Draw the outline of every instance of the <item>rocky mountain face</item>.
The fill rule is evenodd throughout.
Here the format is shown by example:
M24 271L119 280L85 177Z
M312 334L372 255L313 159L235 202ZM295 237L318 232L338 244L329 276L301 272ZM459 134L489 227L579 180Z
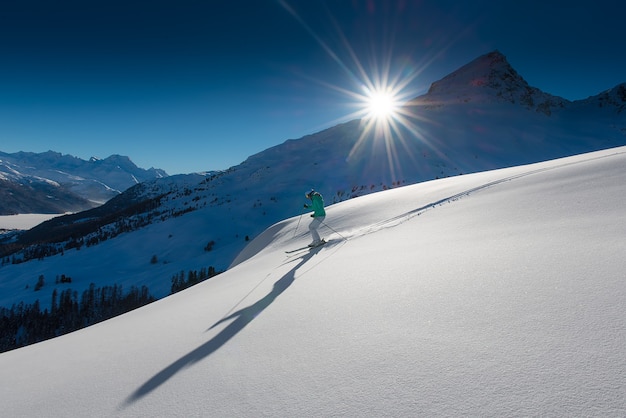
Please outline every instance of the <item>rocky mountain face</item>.
M128 157L115 155L102 160L93 158L88 161L69 155L49 151L44 153L17 152L12 154L0 152L0 193L3 197L0 207L0 214L29 213L59 213L89 209L103 203L134 185L148 180L168 176L163 170L153 168L146 170L137 167Z
M597 95L581 101L574 102L574 104L583 108L590 106L594 106L600 108L605 108L609 113L613 113L619 115L626 112L626 83L622 83Z
M409 114L413 116L416 128L407 134L415 133L447 159L463 167L464 172L522 164L621 145L626 142L625 88L623 84L583 100L571 101L549 94L529 85L512 67L499 51L493 51L478 58L433 84L426 94L408 103ZM468 161L467 154L476 156L474 161Z
M509 64L505 56L498 51L493 51L478 58L462 67L440 80L432 84L427 94L418 98L414 104L432 108L455 104L466 104L470 106L475 104L504 103L517 104L527 109L543 113L549 116L554 112L562 111L566 113L576 109L595 110L595 108L603 108L609 113L621 114L626 108L626 82L589 98L572 102L568 100L549 94L529 85L525 79ZM599 115L594 111L586 119L592 119Z
M427 95L421 98L422 102L437 104L468 103L483 103L506 102L514 104L519 104L529 109L541 112L550 115L553 110L564 108L569 102L565 99L551 95L529 85L524 78L513 69L503 54L498 51L493 51L471 62L431 85Z

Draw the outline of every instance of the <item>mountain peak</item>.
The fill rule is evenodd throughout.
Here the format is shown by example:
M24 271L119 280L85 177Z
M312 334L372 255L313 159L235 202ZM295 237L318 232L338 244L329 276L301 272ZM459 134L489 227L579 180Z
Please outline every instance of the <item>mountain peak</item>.
M106 161L115 161L128 162L132 162L128 156L125 156L117 154L113 154L103 160Z
M549 114L552 107L563 107L566 100L543 92L535 87L531 87L527 82L509 63L506 57L498 49L477 58L440 80L433 83L424 99L428 101L444 104L457 103L466 103L507 102L520 104L544 113Z
M505 55L498 50L494 50L476 58L465 65L455 72L472 71L477 74L483 73L484 76L489 76L493 74L512 73L516 75L516 78L523 79L513 68L508 61Z
M484 87L498 88L501 87L500 81L507 81L507 84L522 87L527 87L528 83L515 71L501 52L496 50L479 57L431 85L428 94L433 95L446 94L452 90L461 91L468 91L479 90Z
M511 67L507 60L506 56L498 50L495 50L476 58L473 62L482 61L489 63L489 65L494 66L501 65Z

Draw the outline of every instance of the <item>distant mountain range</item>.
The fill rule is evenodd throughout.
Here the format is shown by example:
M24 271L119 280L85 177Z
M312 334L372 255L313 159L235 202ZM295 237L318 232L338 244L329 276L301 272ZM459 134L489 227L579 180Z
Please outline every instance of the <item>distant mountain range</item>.
M304 191L314 188L322 193L327 204L395 187L441 178L547 160L626 144L626 83L584 100L570 101L543 92L529 85L510 65L500 52L495 51L480 57L433 84L428 93L409 102L402 110L390 137L379 135L369 120L354 120L296 140L290 140L249 157L246 161L225 171L203 175L195 174L166 177L162 171L148 170L151 180L126 172L121 176L137 184L100 207L47 221L29 231L0 238L0 277L11 277L11 285L0 282L0 306L16 301L40 299L43 307L50 305L50 291L36 293L24 289L39 273L51 278L61 274L72 275L76 283L106 285L122 277L126 285L147 286L157 298L169 293L169 278L183 271L198 270L209 265L221 270L226 269L249 240L277 221L303 213ZM307 217L305 213L297 233L306 234ZM34 258L50 258L48 263L29 263ZM110 181L101 181L113 189L123 189ZM83 162L95 166L99 162ZM150 259L157 261L147 266Z
M139 168L126 156L113 155L105 159L92 158L88 161L69 155L49 151L42 153L20 152L11 154L0 152L0 215L23 213L53 213L76 212L98 206L132 186L141 182L168 176L163 170L151 168L147 170Z

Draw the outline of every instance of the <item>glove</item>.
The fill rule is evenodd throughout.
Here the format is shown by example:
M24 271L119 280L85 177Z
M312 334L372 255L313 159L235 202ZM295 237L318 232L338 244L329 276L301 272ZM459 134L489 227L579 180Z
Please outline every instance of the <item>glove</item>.
M305 203L303 207L305 208L307 208L310 207L306 204Z

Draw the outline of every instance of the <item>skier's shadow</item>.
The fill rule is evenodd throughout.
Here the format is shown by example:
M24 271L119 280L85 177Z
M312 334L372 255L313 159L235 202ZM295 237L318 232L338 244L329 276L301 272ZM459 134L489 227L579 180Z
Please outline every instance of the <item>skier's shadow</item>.
M210 327L209 330L224 322L234 318L237 318L211 339L163 369L147 381L125 400L125 405L129 405L139 400L159 387L181 370L211 355L231 339L272 303L281 294L294 282L296 270L307 262L320 248L315 248L305 253L294 267L275 283L271 292L257 302L234 313L220 320Z

